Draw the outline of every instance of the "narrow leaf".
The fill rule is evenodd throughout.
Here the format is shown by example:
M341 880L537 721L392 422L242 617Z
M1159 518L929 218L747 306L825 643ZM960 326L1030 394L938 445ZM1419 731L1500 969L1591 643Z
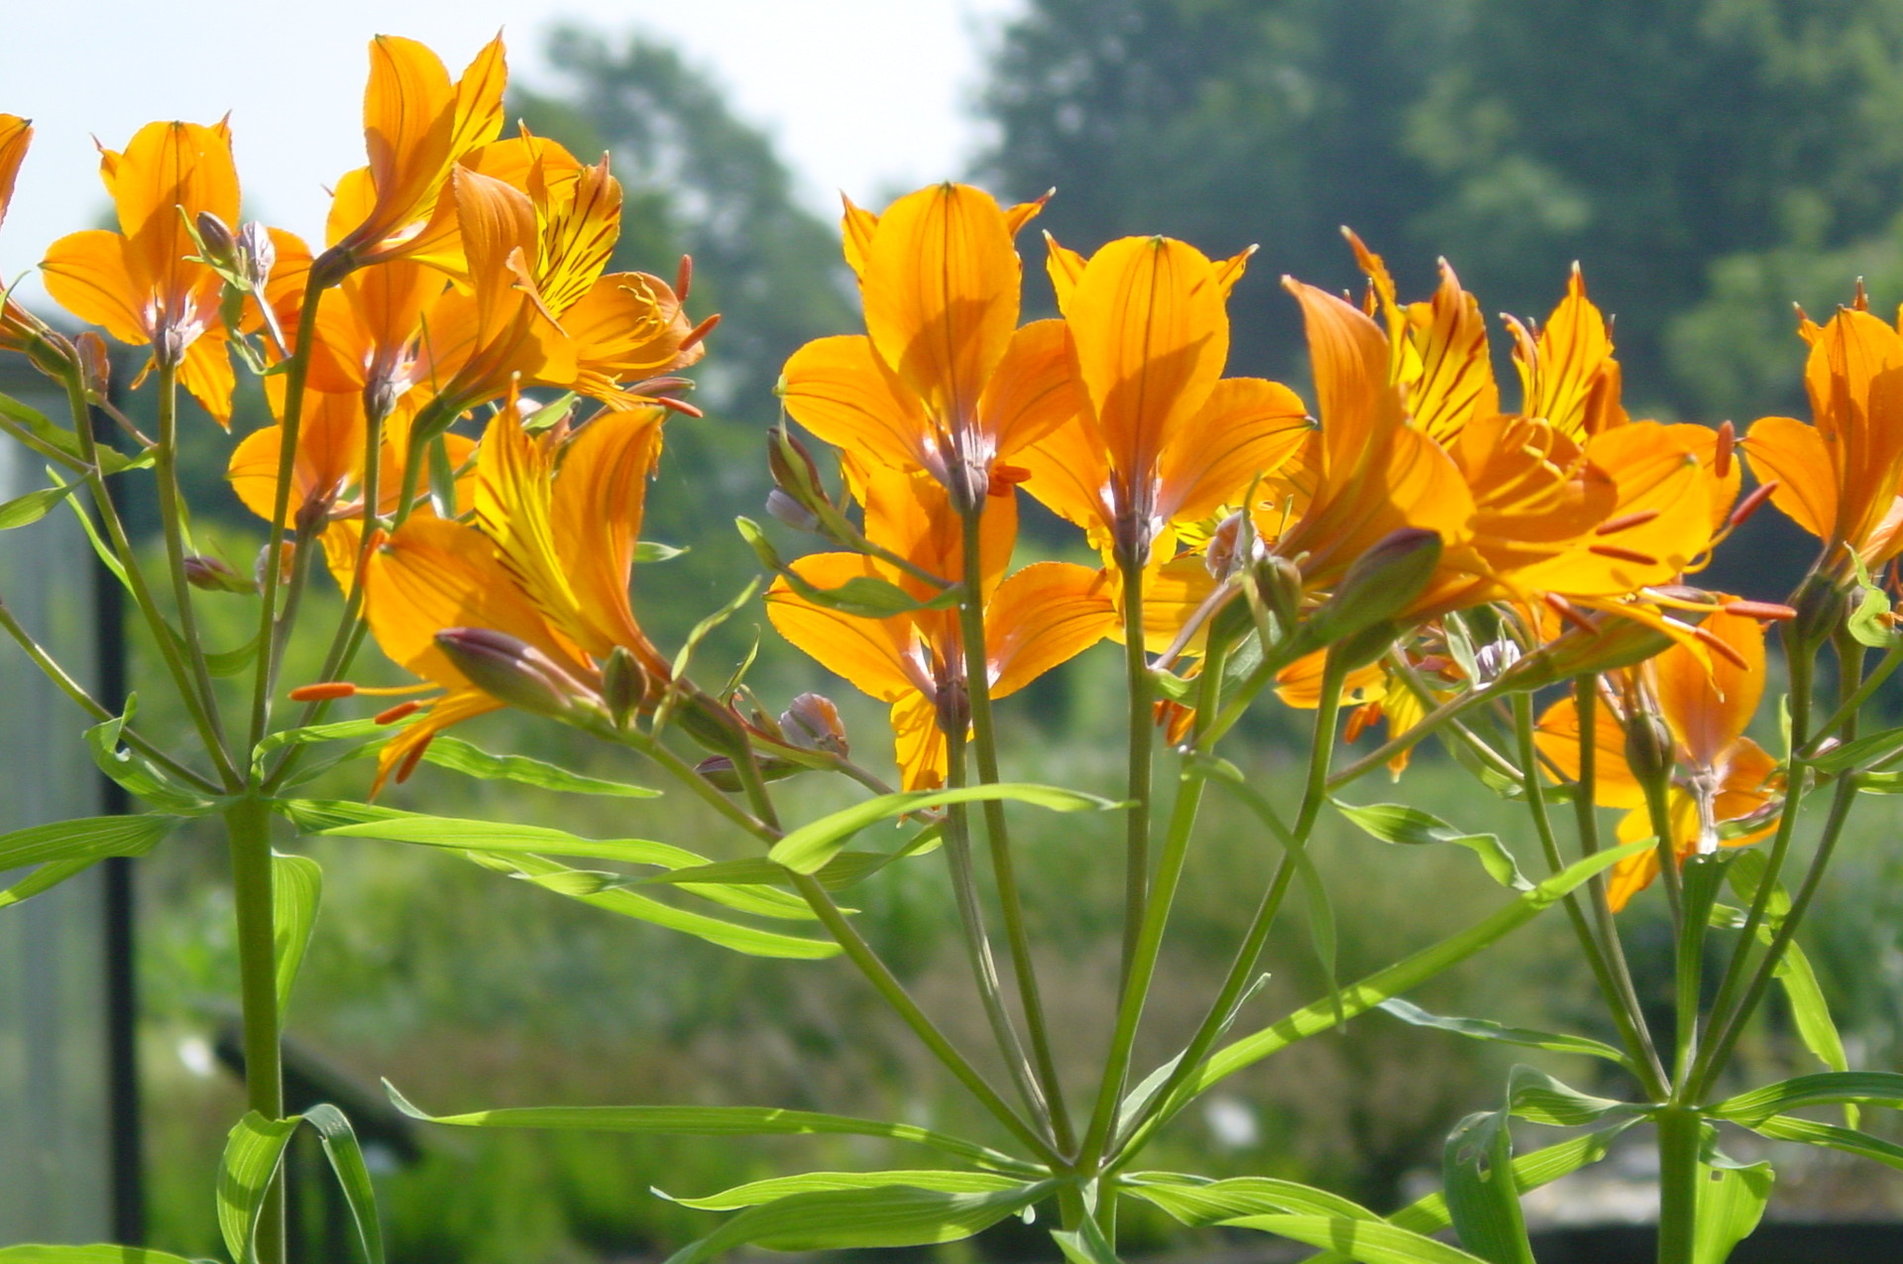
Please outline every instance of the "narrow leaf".
M1513 1176L1511 1135L1505 1110L1468 1115L1449 1135L1443 1151L1443 1180L1446 1200L1462 1246L1493 1264L1535 1264Z
M1770 1196L1775 1174L1768 1161L1749 1165L1700 1163L1692 1256L1693 1264L1726 1264L1735 1246L1755 1231Z
M771 859L801 874L814 874L838 852L853 835L873 824L932 807L956 803L990 800L1021 802L1059 812L1112 809L1120 806L1111 800L1063 788L1021 783L1005 783L948 789L925 790L877 796L828 815L786 834L768 853Z
M1128 1194L1153 1204L1186 1226L1195 1227L1234 1222L1238 1217L1288 1213L1376 1221L1381 1219L1374 1212L1344 1197L1294 1181L1264 1177L1247 1177L1213 1181L1166 1172L1140 1172L1127 1175L1122 1186Z
M1466 833L1425 811L1400 804L1351 805L1333 799L1334 805L1348 820L1379 841L1397 845L1451 844L1472 850L1490 877L1503 886L1518 890L1528 890L1532 885L1520 872L1512 855L1496 835Z
M1804 1107L1848 1102L1890 1108L1903 1108L1903 1073L1866 1071L1818 1073L1796 1077L1735 1096L1707 1109L1710 1115L1751 1126L1768 1117Z
M1055 1182L1047 1181L989 1193L950 1193L902 1187L819 1192L795 1195L740 1212L712 1233L672 1255L666 1264L696 1264L744 1244L776 1251L803 1251L928 1245L962 1240L1034 1203L1054 1190Z
M444 1116L431 1115L417 1108L385 1080L384 1088L399 1111L421 1121L450 1126L698 1136L738 1136L828 1134L881 1137L919 1144L994 1169L1028 1175L1041 1174L1041 1169L988 1147L933 1130L907 1124L769 1107L604 1106L507 1108Z
M192 1261L164 1251L113 1244L65 1245L24 1244L0 1248L0 1264L207 1264L203 1261Z
M91 867L96 861L89 859L76 859L42 864L25 877L0 892L0 909L22 902L55 886Z
M681 1206L707 1211L728 1211L759 1205L796 1194L853 1189L867 1189L897 1186L951 1193L990 1193L1022 1187L1023 1181L995 1173L928 1169L869 1172L810 1172L794 1176L768 1179L742 1184L716 1194L698 1198L684 1198L660 1194Z
M1069 1264L1122 1264L1118 1256L1092 1217L1085 1216L1079 1229L1075 1231L1052 1230L1051 1236Z
M1228 1223L1238 1227L1260 1230L1318 1247L1329 1248L1361 1264L1487 1264L1475 1255L1384 1222L1319 1216L1266 1215L1246 1217Z
M321 1104L311 1108L304 1118L318 1133L324 1150L349 1206L365 1258L371 1264L384 1264L384 1251L373 1186L355 1133L343 1112L333 1105Z
M48 862L94 861L113 856L137 856L147 853L181 823L178 816L139 814L135 815L82 818L48 823L0 834L0 870Z
M323 872L317 862L304 856L273 853L272 857L276 966L276 989L280 1016L286 1012L298 972L312 937L321 900Z
M74 491L78 484L67 484L36 490L0 504L0 530L22 527L37 521Z
M1491 1020L1434 1015L1401 998L1393 998L1380 1003L1379 1008L1399 1019L1412 1025L1443 1030L1476 1039L1602 1058L1628 1066L1627 1056L1614 1047L1591 1038L1506 1026Z
M1878 1161L1894 1168L1903 1169L1903 1146L1859 1130L1791 1116L1777 1115L1748 1125L1752 1131L1773 1139L1799 1142L1833 1149Z
M255 1110L249 1112L230 1130L217 1185L217 1218L224 1242L235 1264L255 1264L255 1236L267 1192L282 1161L284 1151L301 1120L297 1117L269 1121Z
M554 791L631 798L655 798L662 792L641 786L577 774L549 763L520 755L496 755L454 737L440 735L430 743L423 757L425 761L475 778L508 781Z
M1518 1064L1509 1073L1507 1109L1515 1116L1532 1122L1563 1127L1590 1125L1609 1118L1622 1117L1639 1118L1650 1113L1652 1107L1582 1093L1537 1068Z

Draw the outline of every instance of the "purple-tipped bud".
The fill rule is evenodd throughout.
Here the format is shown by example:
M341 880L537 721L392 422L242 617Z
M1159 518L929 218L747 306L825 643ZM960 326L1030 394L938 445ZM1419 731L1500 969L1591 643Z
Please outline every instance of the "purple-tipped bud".
M1245 532L1246 521L1243 511L1237 511L1224 518L1213 531L1204 549L1205 566L1211 575L1219 581L1226 578L1245 560L1241 555L1241 545Z
M1624 754L1630 770L1643 787L1668 785L1674 769L1674 742L1666 724L1660 716L1648 710L1637 712L1628 718L1624 727Z
M1403 528L1389 533L1350 564L1332 596L1316 611L1303 631L1318 646L1325 646L1394 620L1425 590L1441 560L1443 545L1438 532L1419 528Z
M206 263L223 273L239 276L243 273L238 241L230 227L216 214L208 210L198 212L193 224Z
M836 516L838 511L828 496L817 466L803 445L782 426L769 432L767 447L769 468L775 491L783 501L791 503L784 508L770 496L767 509L776 517L804 530L814 531L830 516Z
M200 555L192 555L184 558L182 564L186 579L192 586L202 590L238 593L255 593L258 587L253 580L240 574L221 559Z
M765 505L766 511L770 516L788 526L804 532L818 534L822 525L816 515L781 489L776 487L769 491Z
M649 683L646 671L630 651L623 646L615 646L603 664L601 695L611 717L618 727L626 727L645 699Z
M479 688L501 702L529 711L573 722L603 717L603 699L540 649L510 635L493 629L456 627L438 631L434 640L460 672Z
M847 734L835 704L823 695L810 692L797 696L779 718L779 723L786 740L793 745L844 756L849 753Z

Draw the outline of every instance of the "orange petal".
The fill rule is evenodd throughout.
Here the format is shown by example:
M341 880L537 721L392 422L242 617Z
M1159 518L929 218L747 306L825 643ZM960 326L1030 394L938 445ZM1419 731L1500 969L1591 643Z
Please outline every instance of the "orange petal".
M841 223L844 257L856 277L863 281L866 254L879 222L879 215L858 206L842 194L844 209Z
M1602 698L1594 710L1595 802L1602 806L1630 809L1643 809L1644 793L1625 762L1625 733L1611 708ZM1581 769L1578 716L1573 697L1567 695L1555 701L1539 718L1535 733L1536 748L1567 780L1577 780Z
M32 137L32 129L27 120L10 114L0 114L0 222L4 222L6 212L12 198L18 171L23 161Z
M924 438L930 427L921 404L880 362L864 336L837 336L810 341L793 354L785 366L782 396L789 414L822 440L896 469L925 467Z
M1816 429L1793 417L1769 416L1755 421L1741 445L1759 483L1777 483L1771 495L1773 504L1799 526L1823 542L1835 538L1839 509L1838 489L1824 439Z
M914 693L896 701L892 708L891 721L895 737L896 759L901 772L901 786L907 790L938 788L944 784L948 758L945 735L939 726L935 702L923 695Z
M1156 511L1161 518L1189 520L1204 518L1223 506L1239 504L1253 480L1273 473L1302 447L1312 432L1303 403L1290 389L1279 383L1253 378L1228 378L1216 382L1203 408L1166 440L1157 468L1158 489Z
M899 199L882 215L865 257L863 285L866 327L877 354L921 400L930 416L948 429L963 429L977 416L978 402L986 380L1001 359L1017 324L1022 269L1001 207L988 195L970 186L946 184L932 186Z
M858 618L809 602L781 579L772 584L766 598L767 613L775 629L789 642L867 694L884 701L893 702L920 693L921 681L913 651L912 621L902 615L881 619ZM886 569L858 554L834 553L810 555L795 562L792 568L806 581L822 589L834 589L859 576L891 580Z
M1105 572L1069 563L1048 562L1031 565L1004 580L987 605L985 620L992 694L1004 697L1106 638L1116 626L1117 616L1111 594L1112 585Z
M1006 461L1083 411L1087 404L1073 370L1069 334L1064 320L1034 321L1016 330L985 388L979 405L985 431L995 437L997 458Z
M552 495L552 543L579 604L579 614L598 645L627 647L650 674L665 679L668 664L651 645L637 623L630 603L629 586L634 551L640 535L647 485L660 456L664 410L654 407L630 411L605 411L588 422L565 447Z
M125 257L126 241L119 234L106 230L88 230L67 235L52 244L42 264L44 283L50 296L70 313L87 322L103 326L114 338L134 346L151 342L147 308L148 296L135 288Z
M1109 473L1106 456L1093 428L1080 417L1074 418L1015 456L1016 462L1030 473L1022 488L1059 516L1090 533L1092 548L1107 548L1114 512L1110 504Z
M1687 651L1675 645L1650 661L1649 671L1662 714L1677 741L1696 766L1715 769L1728 749L1743 735L1757 709L1764 688L1766 657L1763 625L1756 619L1719 610L1707 616L1699 626L1735 650L1739 663L1722 654L1710 655L1708 663L1701 663Z

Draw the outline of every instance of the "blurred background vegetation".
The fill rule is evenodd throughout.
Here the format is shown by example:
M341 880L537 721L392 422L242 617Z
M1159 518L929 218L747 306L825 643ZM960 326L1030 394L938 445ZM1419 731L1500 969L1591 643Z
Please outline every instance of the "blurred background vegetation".
M1279 275L1358 289L1341 224L1387 256L1408 295L1424 295L1443 255L1490 310L1543 317L1576 258L1615 326L1633 413L1714 422L1803 409L1791 302L1824 314L1864 275L1882 312L1903 293L1903 0L1030 0L993 45L979 107L994 137L969 176L1010 200L1059 189L1037 225L1083 251L1124 233L1167 231L1217 255L1263 246L1233 302L1232 372L1303 380L1305 354ZM289 1019L300 1049L366 1086L385 1075L430 1110L543 1103L723 1102L885 1115L985 1132L846 968L757 961L577 906L442 856L338 839L300 843L325 864L327 911ZM707 420L674 420L646 535L694 550L637 576L637 609L664 646L738 589L755 564L726 525L735 512L758 516L778 365L803 340L859 327L833 224L804 210L765 133L733 114L697 67L635 33L569 28L547 36L563 80L512 104L531 127L585 154L607 150L629 194L617 264L670 275L681 252L697 260L694 313L723 312L697 396ZM801 1165L904 1166L920 1158L862 1142L681 1142L436 1131L407 1165L391 1151L382 1185L394 1259L410 1264L582 1261L650 1256L704 1229L709 1218L649 1196L649 1186L692 1195ZM1509 1057L1375 1014L1240 1076L1160 1142L1155 1166L1301 1177L1392 1207L1462 1113L1494 1106ZM209 1177L240 1095L212 1053L236 972L219 852L175 843L141 867L153 1240L186 1252L215 1250ZM1100 1048L1115 966L1118 859L1091 832L1025 815L1019 822L1042 964L1076 1082ZM1892 799L1871 802L1808 943L1863 1065L1894 1065L1903 985L1903 882ZM1317 848L1339 924L1342 977L1363 973L1475 919L1501 899L1467 853L1402 852L1338 827ZM1274 854L1243 813L1215 803L1185 892L1145 1057L1160 1060L1193 1022ZM928 858L849 893L868 934L967 1048L987 1043L964 973L941 867ZM1530 1026L1604 1033L1561 921L1542 920L1415 1000ZM1104 651L1008 712L1012 775L1114 789L1114 655ZM512 794L427 767L390 802L448 814L553 822L580 834L644 835L727 855L719 831L691 805ZM1705 582L1775 599L1808 561L1806 544L1767 513L1731 545ZM1429 752L1400 795L1521 846L1521 820ZM768 639L751 681L773 706L809 686L839 695L867 761L883 759L882 714ZM1266 960L1272 977L1245 1017L1264 1021L1321 993L1325 976L1300 914L1287 918ZM1903 1195L1875 1168L1785 1174L1779 1205L1903 1209ZM636 780L619 755L552 726L501 716L472 738ZM1244 763L1273 795L1287 789L1293 721L1265 719L1244 737ZM219 442L204 436L200 503L225 503L237 562L253 526L218 487ZM1759 1069L1807 1066L1776 1022L1748 1053ZM725 629L708 662L732 662L762 622L755 607ZM1049 306L1038 243L1025 238L1033 308ZM1641 943L1662 932L1648 900L1627 914ZM1136 1250L1166 1245L1164 1224L1133 1229ZM338 771L335 793L362 791L362 763ZM1561 1061L1553 1069L1590 1089L1595 1068ZM978 1248L1002 1256L1023 1245L1005 1230ZM831 803L827 787L793 787L800 802ZM1049 529L1025 551L1070 548ZM874 208L892 190L851 191Z

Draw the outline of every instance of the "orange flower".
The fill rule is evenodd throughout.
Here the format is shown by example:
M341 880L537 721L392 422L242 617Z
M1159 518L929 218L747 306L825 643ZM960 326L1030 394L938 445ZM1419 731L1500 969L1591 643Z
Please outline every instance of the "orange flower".
M1078 408L1063 325L1053 320L1018 327L1022 268L1011 238L1043 206L1041 201L1003 209L989 195L969 186L945 183L908 194L877 217L847 202L845 256L859 278L868 334L817 339L798 350L785 365L782 396L790 414L821 439L893 469L925 469L969 509L982 506L996 469L1069 417Z
M898 762L906 789L942 786L947 768L946 734L966 727L964 649L956 610L923 609L881 618L854 617L811 601L781 578L768 591L770 621L787 640L866 693L891 704ZM1104 638L1115 624L1115 611L1102 572L1067 563L1038 563L1003 577L1017 525L1011 491L993 498L982 518L981 572L990 692L995 698L1008 695ZM946 490L925 472L876 469L860 473L868 539L949 582L963 582L962 522ZM855 578L869 577L897 585L923 601L937 591L896 566L855 553L827 553L800 558L792 568L801 579L821 589L834 589Z
M33 136L29 121L17 116L0 113L0 224L4 221L13 193L18 172ZM0 348L22 351L45 347L52 331L38 318L8 297L0 297Z
M1025 454L1026 490L1091 534L1094 543L1126 567L1172 558L1176 530L1241 500L1254 480L1275 471L1301 448L1311 431L1302 402L1287 386L1262 379L1222 377L1230 336L1225 304L1250 252L1215 263L1189 245L1164 237L1129 238L1109 243L1088 260L1050 241L1049 267L1071 342L1084 407Z
M1764 631L1757 619L1719 609L1706 617L1701 629L1727 647L1729 653L1702 657L1678 643L1639 667L1616 674L1596 714L1594 741L1599 751L1594 796L1598 805L1628 809L1617 830L1623 842L1655 835L1641 783L1626 763L1625 727L1639 708L1662 718L1672 738L1674 770L1667 798L1673 849L1678 858L1758 841L1776 829L1773 817L1732 838L1720 838L1721 824L1759 817L1778 799L1778 762L1744 734L1762 696L1765 666ZM1565 777L1576 778L1580 767L1578 717L1571 697L1560 699L1541 718L1535 740L1540 751ZM1615 912L1658 876L1658 853L1649 849L1621 862L1610 875L1607 895Z
M1903 501L1898 495L1903 479L1903 335L1858 307L1842 309L1822 328L1805 320L1800 331L1811 344L1805 375L1815 425L1780 416L1762 417L1751 426L1743 445L1760 482L1774 485L1771 502L1801 527L1824 542L1822 565L1845 580L1854 570L1853 554L1872 569L1903 553Z
M478 53L453 86L439 57L420 42L379 35L370 44L371 70L365 93L364 120L369 165L345 176L339 183L333 216L334 244L320 258L323 283L329 284L357 266L429 252L454 225L439 204L453 168L471 151L494 138L501 124L506 68L500 35ZM351 222L347 227L336 223L341 213Z
M153 122L140 130L122 153L102 149L102 176L115 205L120 231L88 230L64 236L52 245L43 263L47 292L73 315L101 325L122 342L153 347L153 361L178 369L180 383L224 426L229 424L234 376L226 350L227 334L219 316L224 281L210 266L190 259L198 253L185 225L207 211L227 224L238 223L239 190L226 123L208 127L177 122Z
M643 514L646 482L660 453L662 408L603 412L565 439L525 434L512 406L491 420L478 453L474 525L416 514L373 549L365 575L365 609L370 628L388 657L445 690L429 704L425 718L402 731L380 754L378 784L393 770L401 781L440 729L518 698L487 677L480 684L444 650L442 634L470 632L500 644L516 644L528 689L556 682L579 711L598 706L602 664L618 646L630 652L647 677L650 704L669 678L669 665L648 640L633 615L628 586Z

